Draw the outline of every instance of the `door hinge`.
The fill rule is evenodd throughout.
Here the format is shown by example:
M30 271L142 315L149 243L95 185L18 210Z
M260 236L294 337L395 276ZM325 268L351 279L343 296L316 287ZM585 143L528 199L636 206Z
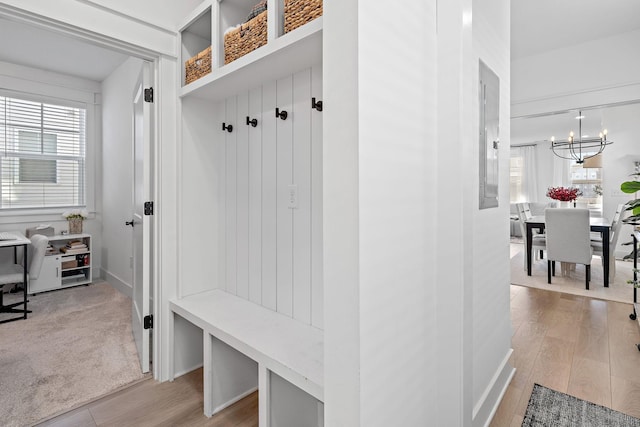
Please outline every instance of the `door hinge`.
M144 215L152 215L154 214L153 209L154 211L154 203L153 201L149 201L144 203Z
M145 88L144 91L144 101L149 103L153 103L154 101L154 92L152 87L148 88Z
M143 318L143 325L144 329L152 329L153 327L153 315L148 315Z

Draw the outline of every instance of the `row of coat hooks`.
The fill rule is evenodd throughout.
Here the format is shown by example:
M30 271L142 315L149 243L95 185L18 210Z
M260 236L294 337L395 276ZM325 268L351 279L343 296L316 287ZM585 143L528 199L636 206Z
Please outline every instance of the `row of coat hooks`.
M288 117L288 112L285 110L281 110L276 106L275 113L276 118L280 118L282 120L286 120ZM315 109L320 112L323 110L323 101L316 101L316 97L312 97L312 109ZM255 118L252 119L248 116L246 116L246 125L248 126L257 127L259 121ZM222 122L222 130L231 133L233 130L233 125Z

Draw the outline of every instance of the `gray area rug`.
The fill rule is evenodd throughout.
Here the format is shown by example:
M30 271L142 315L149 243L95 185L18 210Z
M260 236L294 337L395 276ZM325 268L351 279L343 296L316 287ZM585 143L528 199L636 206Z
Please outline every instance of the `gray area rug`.
M611 427L634 426L640 426L640 420L609 408L599 405L535 384L531 395L522 426L527 427L535 426L556 427L598 427L607 426Z
M141 371L131 329L131 300L104 282L30 296L29 309L33 310L28 319L0 324L0 426L27 426L88 402L144 377ZM7 304L16 294L5 294Z

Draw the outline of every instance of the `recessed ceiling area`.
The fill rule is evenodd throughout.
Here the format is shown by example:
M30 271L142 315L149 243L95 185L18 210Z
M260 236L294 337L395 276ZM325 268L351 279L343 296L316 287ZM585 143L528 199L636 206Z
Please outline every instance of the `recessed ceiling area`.
M0 48L0 61L31 67L101 82L129 57L128 56L63 34L41 28L28 24L0 18Z
M597 1L573 0L537 0L533 1L511 1L511 56L513 60L555 49L572 46L585 42L640 29L640 0L619 0Z

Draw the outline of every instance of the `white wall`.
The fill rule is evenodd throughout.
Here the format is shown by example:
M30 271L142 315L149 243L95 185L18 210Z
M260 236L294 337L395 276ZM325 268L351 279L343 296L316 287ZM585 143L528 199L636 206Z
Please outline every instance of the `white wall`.
M509 152L511 84L510 67L510 2L501 0L485 0L473 3L473 53L500 77L500 104L499 203L497 208L481 210L473 209L473 226L472 237L465 236L466 243L473 246L473 274L475 278L472 289L473 325L473 426L483 426L492 414L514 371L508 361L511 354L510 283L508 244L509 232L508 225L503 219L509 215ZM474 161L472 188L477 189L479 185L478 161ZM474 128L478 126L478 103L473 102ZM478 76L477 61L473 73ZM477 84L473 93L478 93Z
M100 131L101 123L100 106L94 102L100 95L100 83L33 68L21 66L0 61L0 88L4 89L7 96L26 94L33 94L58 99L75 101L85 104L87 109L87 169L88 173L87 188L87 208L91 213L90 218L84 221L83 231L93 235L92 243L96 248L101 246L101 220L100 213L102 194L100 176L99 153L101 144ZM68 230L68 223L61 215L64 209L48 209L40 211L22 210L0 213L0 231L18 230L25 233L26 229L42 224L50 224L58 235L62 230ZM95 278L99 276L101 259L99 251L92 254L93 273ZM1 259L6 261L5 257L0 254Z
M132 254L132 227L125 225L125 221L132 220L133 207L132 134L133 136L132 119L134 90L142 67L142 60L130 57L110 75L102 84L102 103L103 119L102 142L103 196L102 228L103 240L101 248L103 276L111 283L126 294L131 295L132 277L133 270L130 261Z
M605 110L605 117L607 128L611 130L611 134L614 144L608 146L603 154L603 216L610 219L614 215L617 205L635 199L637 195L621 193L620 188L621 183L634 179L630 174L635 172L634 162L640 161L640 144L638 144L638 135L640 135L640 104L609 108ZM621 257L631 252L631 246L622 246L622 243L630 241L633 227L629 225L623 225L615 254Z
M510 329L508 299L507 208L508 202L504 169L508 146L503 149L501 208L478 212L477 57L486 51L504 77L503 120L508 120L508 2L493 2L501 12L486 22L499 28L494 35L486 28L477 41L471 31L471 1L438 3L437 12L435 2L408 1L400 8L325 4L324 29L325 99L324 156L325 306L325 417L327 425L470 425L479 395L489 391L476 421L482 424L496 403L509 375L501 375L509 348ZM497 256L475 260L481 250ZM489 7L485 2L473 10L474 14ZM475 239L485 226L493 231ZM486 50L493 43L494 52Z

